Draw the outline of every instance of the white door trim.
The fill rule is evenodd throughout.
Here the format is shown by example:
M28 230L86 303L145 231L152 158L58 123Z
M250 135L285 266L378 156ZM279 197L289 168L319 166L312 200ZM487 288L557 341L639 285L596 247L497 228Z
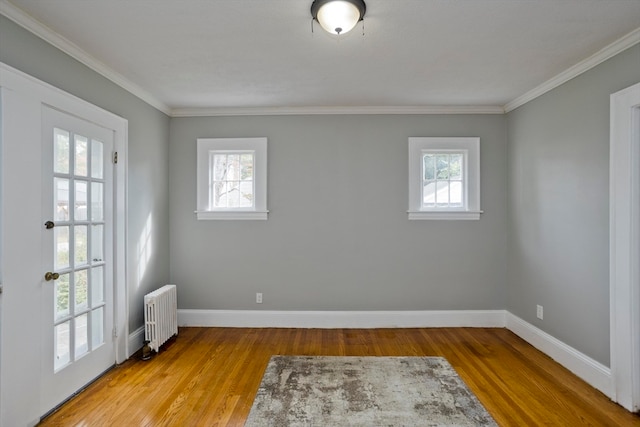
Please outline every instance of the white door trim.
M42 111L42 105L46 105L112 130L114 134L114 147L118 154L118 163L114 173L114 190L116 194L114 204L114 307L115 363L121 363L128 358L128 314L126 250L127 217L126 212L128 121L122 118L0 62L0 89L3 94L14 94L28 101L23 103L24 111L37 123ZM39 385L38 374L28 376L17 388L15 384L10 388L6 383L0 390L0 425L34 425L41 414L37 413L39 405L13 405L14 402L30 402L34 396L39 396ZM12 351L23 355L27 346L32 354L41 349L35 342L40 333L32 331L22 331L22 335L27 334L27 338L20 338L20 334L14 334L16 325L8 325L3 321L0 325L0 377L7 380L16 366L9 366L10 361L16 359ZM2 136L12 140L2 140L0 146L4 150L11 146L20 143L20 135L8 131L9 123L5 123L8 127L2 131ZM17 293L12 291L2 293L0 303L5 308L11 304L10 298ZM6 291L11 291L17 284L3 283ZM39 364L32 366L34 372L39 372ZM1 310L4 321L7 310ZM0 160L4 162L11 161L8 157ZM9 112L2 111L3 117ZM1 226L8 227L8 223Z
M640 83L611 95L610 116L610 315L611 363L613 400L632 412L640 410L640 237L640 124Z

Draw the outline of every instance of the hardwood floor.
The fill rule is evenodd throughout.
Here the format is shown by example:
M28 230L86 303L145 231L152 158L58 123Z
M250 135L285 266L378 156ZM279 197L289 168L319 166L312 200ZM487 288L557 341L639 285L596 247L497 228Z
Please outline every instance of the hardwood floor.
M134 357L110 371L40 424L48 426L243 426L270 356L277 354L305 355L442 356L446 358L501 426L640 426L640 417L628 412L506 329L482 328L392 329L244 329L222 328L181 328L177 337L148 362Z

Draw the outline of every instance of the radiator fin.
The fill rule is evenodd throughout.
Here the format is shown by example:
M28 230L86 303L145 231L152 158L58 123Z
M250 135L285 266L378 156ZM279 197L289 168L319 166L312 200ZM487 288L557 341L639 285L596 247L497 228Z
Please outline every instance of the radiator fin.
M166 285L144 296L145 339L152 350L157 352L162 344L178 333L177 318L177 294L176 285Z

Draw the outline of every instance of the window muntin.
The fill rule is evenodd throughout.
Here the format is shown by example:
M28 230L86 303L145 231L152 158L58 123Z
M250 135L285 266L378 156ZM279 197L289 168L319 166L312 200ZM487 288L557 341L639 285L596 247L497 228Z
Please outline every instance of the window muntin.
M210 152L210 210L234 208L255 208L255 203L254 193L255 191L253 170L254 172L255 151L230 151L214 150Z
M466 207L466 194L464 180L466 175L465 170L465 165L466 151L452 151L446 152L434 150L423 150L422 155L422 209L447 208L460 209Z

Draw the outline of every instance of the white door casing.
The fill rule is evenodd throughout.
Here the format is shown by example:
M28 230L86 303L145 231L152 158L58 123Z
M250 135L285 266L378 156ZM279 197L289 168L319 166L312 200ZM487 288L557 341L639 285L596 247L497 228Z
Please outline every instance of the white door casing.
M41 364L43 351L42 336L43 316L40 303L45 283L41 263L42 245L42 196L43 174L41 170L42 118L43 106L49 106L111 130L119 160L114 172L114 239L113 262L114 294L115 364L126 360L128 353L126 265L125 261L127 124L126 120L14 69L0 62L0 163L0 210L0 244L2 256L0 263L3 291L0 297L0 425L35 425L43 413Z
M611 95L610 140L610 315L612 399L630 411L636 412L640 410L640 82L628 88Z

